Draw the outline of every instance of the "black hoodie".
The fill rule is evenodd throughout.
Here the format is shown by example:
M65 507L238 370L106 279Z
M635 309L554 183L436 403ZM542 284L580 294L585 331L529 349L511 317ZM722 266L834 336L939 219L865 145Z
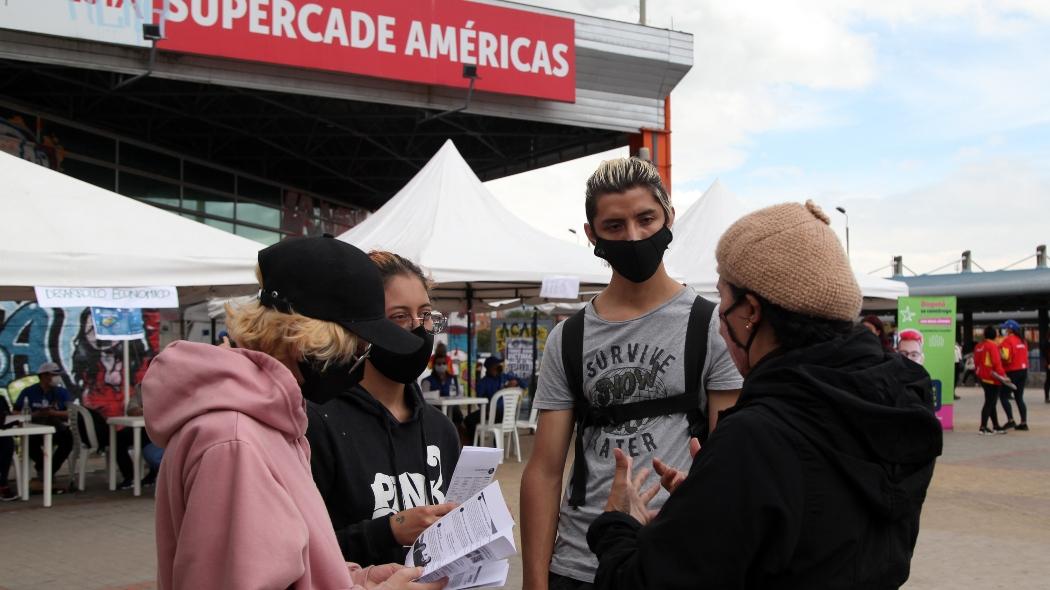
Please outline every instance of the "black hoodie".
M924 369L882 349L876 337L861 328L848 337L764 358L747 377L738 404L720 415L718 426L692 465L687 478L666 503L657 517L646 527L621 512L604 513L589 529L588 542L599 559L596 588L733 589L896 589L906 581L919 528L920 511L942 443L942 430L932 411L929 377Z
M405 551L396 541L390 527L389 516L406 508L442 503L460 452L459 436L454 426L444 414L424 402L416 385L412 384L404 390L411 414L407 422L400 422L368 392L358 385L321 405L309 403L307 410L309 422L307 436L312 450L311 463L314 478L331 518L344 559L364 566L391 562L404 563Z

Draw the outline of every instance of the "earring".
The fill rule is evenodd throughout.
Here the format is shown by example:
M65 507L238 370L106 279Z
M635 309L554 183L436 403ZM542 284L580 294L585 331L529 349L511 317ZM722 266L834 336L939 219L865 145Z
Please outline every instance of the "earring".
M747 322L745 325L745 329L750 330L751 330L752 326L752 324L751 322Z

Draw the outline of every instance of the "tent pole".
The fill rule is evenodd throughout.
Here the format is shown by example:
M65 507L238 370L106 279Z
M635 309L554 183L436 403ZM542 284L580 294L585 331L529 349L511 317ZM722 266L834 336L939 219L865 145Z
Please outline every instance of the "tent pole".
M473 382L474 371L473 354L473 289L471 283L466 283L467 305L467 353L468 357L467 362L467 389L468 395L473 395L474 391Z
M536 390L536 380L537 374L536 370L538 350L538 332L537 328L538 320L538 310L534 307L532 319L532 364L531 375L529 383L529 394L530 398L533 396Z
M130 367L129 356L130 340L124 340L122 344L123 348L123 395L124 415L126 416L129 402L130 392Z

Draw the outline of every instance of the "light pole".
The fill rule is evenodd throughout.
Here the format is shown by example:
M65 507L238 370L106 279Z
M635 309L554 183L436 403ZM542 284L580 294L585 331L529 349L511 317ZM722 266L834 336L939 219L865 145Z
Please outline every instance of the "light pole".
M841 213L845 216L846 223L846 227L845 231L846 235L847 257L850 258L850 245L849 226L848 215L844 207L839 206L835 209Z

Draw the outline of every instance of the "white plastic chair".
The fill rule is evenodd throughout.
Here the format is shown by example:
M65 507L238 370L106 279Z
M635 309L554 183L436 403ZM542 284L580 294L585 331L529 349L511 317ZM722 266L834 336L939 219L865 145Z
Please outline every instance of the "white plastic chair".
M528 430L531 434L535 434L537 430L538 414L538 409L534 404L531 409L528 420L518 420L515 426L519 429L523 429Z
M492 433L496 448L503 449L505 457L510 445L504 446L504 436L511 437L515 450L517 461L521 463L520 441L516 425L518 404L523 391L519 388L505 388L495 393L488 405L486 421L478 425L474 438L474 446L481 446L487 438L488 434ZM496 424L496 417L500 399L503 400L503 420Z
M95 423L90 411L85 407L76 403L73 407L75 411L75 421L71 423L76 444L74 455L76 459L77 481L77 487L79 491L85 491L86 466L89 453L99 451L99 445L97 433L95 429ZM86 445L80 435L76 422L82 423L88 439Z

